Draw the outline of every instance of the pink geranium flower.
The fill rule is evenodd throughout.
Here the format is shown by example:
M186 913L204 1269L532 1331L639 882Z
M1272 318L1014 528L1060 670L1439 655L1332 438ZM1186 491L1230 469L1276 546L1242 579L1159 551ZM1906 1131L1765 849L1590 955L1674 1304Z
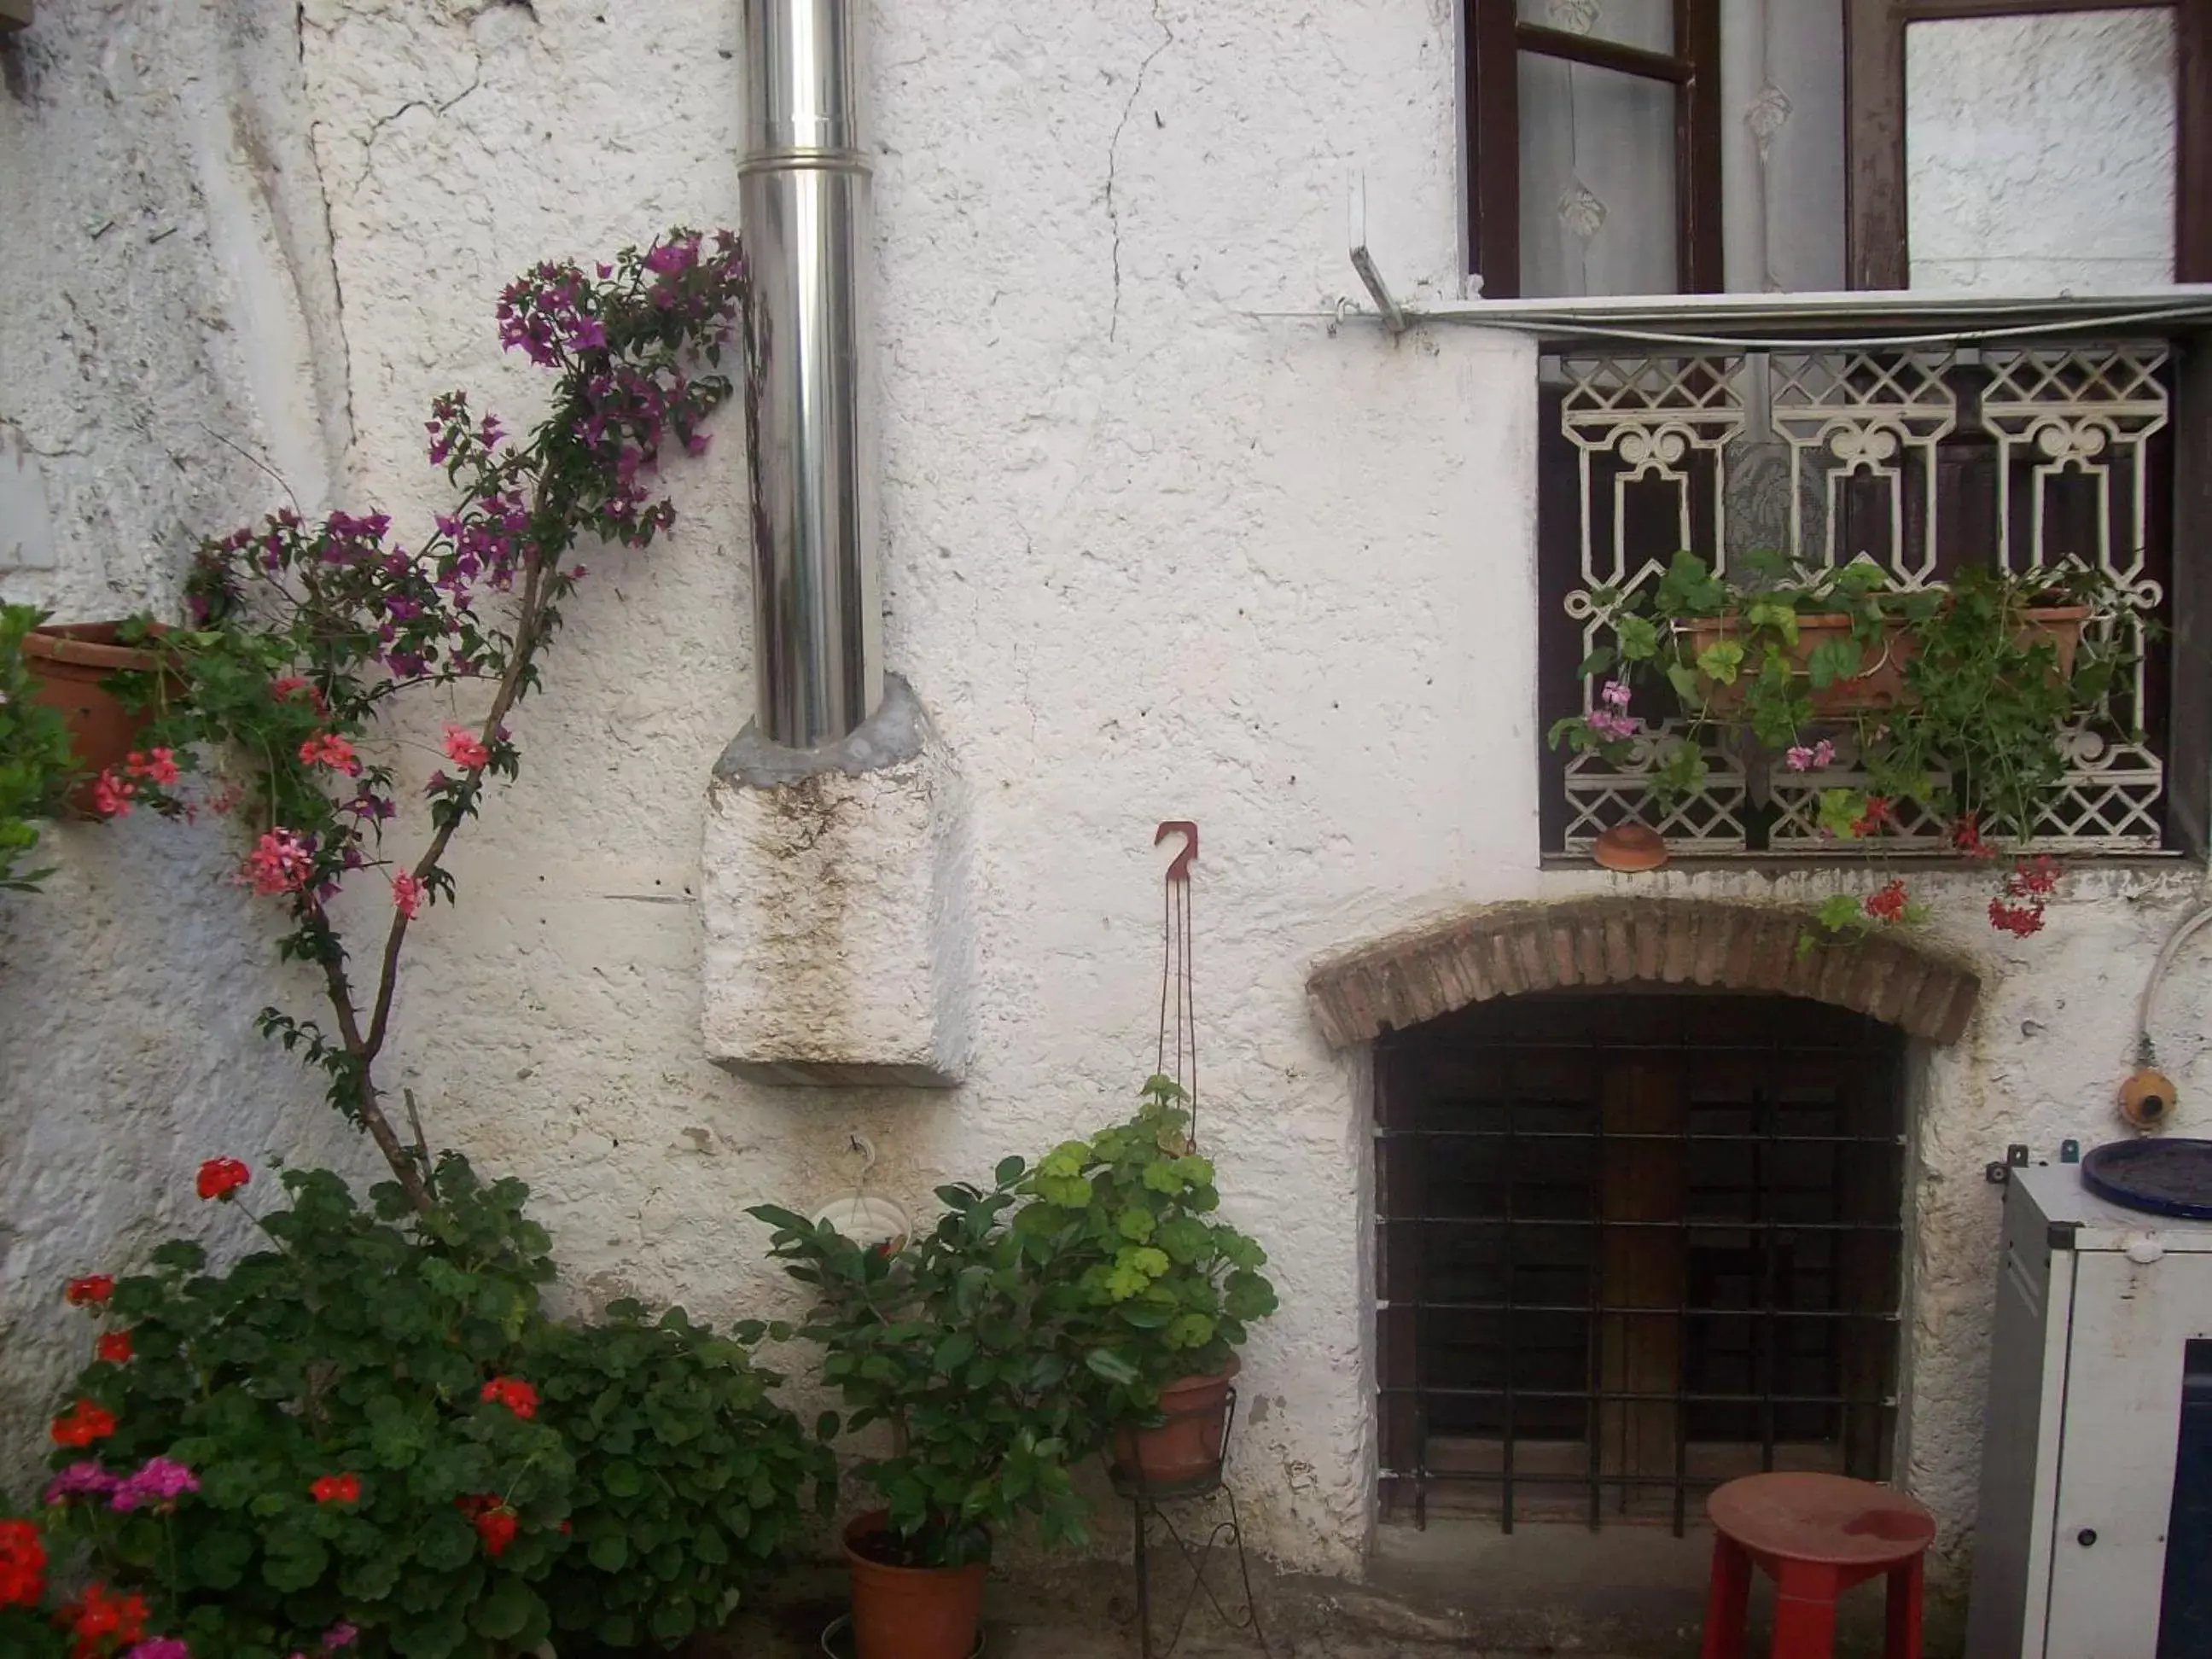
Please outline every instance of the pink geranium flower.
M444 728L444 750L448 757L457 764L469 769L479 769L487 764L490 757L489 750L480 739L461 726L448 725Z

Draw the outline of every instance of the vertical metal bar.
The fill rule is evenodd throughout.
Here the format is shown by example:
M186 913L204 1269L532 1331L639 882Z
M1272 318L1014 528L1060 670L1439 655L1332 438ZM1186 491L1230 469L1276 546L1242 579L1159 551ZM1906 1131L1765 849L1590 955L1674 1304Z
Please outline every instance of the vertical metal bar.
M1514 1088L1504 1090L1506 1164L1503 1264L1504 1284L1502 1343L1504 1404L1501 1469L1501 1531L1509 1534L1514 1530L1515 1513L1514 1475L1516 1445L1514 1374L1516 1356L1514 1314L1517 1299L1517 1258L1516 1192L1520 1170Z
M1686 1101L1682 1121L1680 1201L1677 1210L1678 1260L1675 1355L1673 1417L1674 1447L1672 1528L1675 1538L1685 1536L1686 1504L1686 1456L1688 1440L1686 1379L1692 1337L1687 1310L1690 1304L1689 1158L1691 1137ZM1680 1073L1686 1088L1687 1066Z
M1775 1214L1773 1187L1778 1175L1778 1148L1774 1142L1778 1118L1764 1088L1754 1086L1753 1099L1754 1127L1764 1122L1767 1140L1754 1144L1757 1209L1763 1233L1762 1286L1764 1370L1759 1390L1762 1419L1762 1471L1771 1472L1775 1466L1776 1428L1776 1336L1778 1326L1776 1277L1778 1255L1778 1229Z
M1588 1484L1588 1529L1600 1530L1601 1509L1602 1440L1603 1407L1599 1395L1602 1381L1603 1326L1603 1265L1607 1247L1603 1191L1607 1157L1602 1084L1598 1097L1591 1104L1596 1132L1589 1176L1588 1202L1596 1224L1589 1232L1585 1265L1589 1316L1587 1335L1586 1382L1589 1391L1586 1402L1586 1461Z

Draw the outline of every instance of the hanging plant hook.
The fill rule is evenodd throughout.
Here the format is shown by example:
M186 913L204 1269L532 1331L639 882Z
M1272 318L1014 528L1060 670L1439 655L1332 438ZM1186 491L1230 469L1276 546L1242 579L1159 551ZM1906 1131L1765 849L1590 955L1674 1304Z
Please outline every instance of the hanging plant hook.
M1154 846L1163 843L1172 833L1184 836L1185 844L1168 866L1164 878L1169 883L1188 882L1189 867L1198 856L1199 842L1198 826L1193 821L1176 820L1160 822L1156 831Z

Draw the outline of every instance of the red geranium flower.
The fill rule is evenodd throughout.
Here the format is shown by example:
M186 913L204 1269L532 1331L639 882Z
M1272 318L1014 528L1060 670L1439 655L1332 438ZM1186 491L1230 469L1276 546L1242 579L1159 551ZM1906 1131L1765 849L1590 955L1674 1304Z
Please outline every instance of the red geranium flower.
M357 1502L362 1487L357 1475L350 1472L318 1478L312 1485L311 1492L318 1504L334 1502L349 1504Z
M245 1164L234 1158L220 1158L204 1161L198 1172L197 1190L203 1200L224 1198L234 1190L248 1183L252 1178L250 1170Z
M90 1659L106 1651L109 1641L119 1645L137 1643L143 1636L148 1608L141 1597L134 1594L118 1598L111 1596L103 1586L94 1583L87 1588L82 1601L65 1607L61 1618L77 1638L71 1648L72 1659Z
M103 1334L96 1343L96 1356L100 1361L118 1365L128 1362L133 1356L131 1336L128 1329Z
M1866 897L1863 902L1866 912L1886 924L1894 924L1902 920L1907 902L1907 894L1905 883L1900 879L1893 879L1887 885Z
M54 1419L50 1428L51 1437L58 1444L79 1449L89 1446L94 1441L113 1434L116 1425L115 1415L89 1401L79 1400L69 1413Z
M37 1526L26 1520L0 1520L0 1607L37 1607L43 1595L46 1557Z
M534 1417L538 1404L538 1395L532 1385L520 1379L495 1376L483 1386L479 1397L485 1401L495 1401L503 1405L518 1418L526 1420Z
M497 1559L515 1536L519 1525L517 1517L501 1498L490 1494L473 1494L455 1499L456 1506L466 1516L485 1545L488 1553Z
M65 1289L65 1301L73 1305L96 1305L106 1304L112 1293L115 1281L112 1276L101 1274L76 1278L69 1281Z
M1868 797L1863 814L1851 823L1850 830L1854 837L1862 837L1875 834L1884 823L1893 821L1890 803L1884 796L1874 795Z

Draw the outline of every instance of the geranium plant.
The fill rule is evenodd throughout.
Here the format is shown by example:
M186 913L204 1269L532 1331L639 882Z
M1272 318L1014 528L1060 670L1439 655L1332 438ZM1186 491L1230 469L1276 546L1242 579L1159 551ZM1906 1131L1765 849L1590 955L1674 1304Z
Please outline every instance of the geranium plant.
M857 1472L884 1499L899 1565L946 1568L988 1559L994 1536L1031 1519L1047 1544L1085 1540L1085 1505L1073 1486L1068 1467L1098 1444L1103 1426L1085 1414L1073 1370L1082 1363L1073 1300L1036 1262L1038 1246L1008 1224L1028 1166L1018 1157L1000 1163L989 1189L961 1183L936 1189L945 1208L934 1226L896 1251L865 1245L788 1210L764 1205L749 1212L775 1229L769 1253L817 1294L817 1306L798 1334L823 1345L822 1376L842 1395L848 1415L828 1414L818 1425L824 1438L884 1423L893 1432L890 1450L861 1462Z
M46 618L46 613L28 605L0 605L0 890L33 891L51 870L23 866L40 840L40 822L57 817L76 773L62 714L37 700L35 684L23 660L22 641Z
M56 1474L44 1493L49 1532L94 1546L109 1583L168 1612L170 1636L204 1659L283 1659L363 1639L366 1651L435 1659L486 1659L529 1651L556 1627L617 1649L664 1647L720 1619L798 1534L805 1492L835 1475L827 1454L768 1394L775 1376L752 1369L744 1346L671 1310L653 1322L637 1304L618 1304L598 1328L549 1322L538 1298L554 1273L546 1234L523 1212L527 1189L513 1179L486 1182L450 1152L434 1172L439 1203L416 1212L397 1183L382 1183L364 1211L329 1171L286 1172L289 1206L255 1218L271 1246L212 1274L198 1244L178 1240L155 1250L151 1273L72 1279L64 1296L100 1322L92 1358L51 1425ZM204 1163L197 1188L209 1202L248 1207L253 1174L236 1159Z
M10 1513L9 1504L0 1501L0 1654L13 1659L189 1659L190 1649L181 1638L161 1633L163 1613L137 1591L113 1589L100 1574L101 1555L94 1552L94 1574L73 1592L64 1589L54 1573L55 1554L71 1547L44 1519ZM175 1493L190 1488L190 1473L161 1460L151 1460L140 1469L111 1481L105 1489L112 1524L94 1530L112 1536L137 1516L173 1510Z
M1139 1109L1129 1119L1083 1140L1066 1142L1042 1158L1020 1189L1032 1200L1013 1219L1017 1237L1042 1244L1036 1255L1076 1289L1074 1330L1086 1353L1086 1370L1110 1388L1103 1410L1109 1421L1152 1412L1161 1387L1182 1377L1219 1372L1244 1343L1249 1325L1276 1310L1277 1293L1261 1271L1267 1257L1259 1244L1219 1217L1213 1164L1192 1143L1186 1093L1173 1079L1156 1074L1145 1084Z
M198 1655L283 1659L350 1626L371 1631L380 1651L484 1658L528 1649L550 1628L539 1584L563 1550L574 1462L560 1434L536 1419L535 1385L507 1369L551 1271L544 1231L523 1217L519 1182L482 1183L451 1155L437 1172L441 1203L421 1214L388 1182L366 1212L330 1172L288 1172L289 1204L257 1218L270 1246L212 1274L199 1244L179 1239L155 1250L149 1273L74 1280L67 1294L101 1321L94 1356L52 1425L57 1473L44 1501L64 1532L95 1541L131 1589L152 1591L173 1610L173 1631ZM198 1183L211 1202L245 1206L248 1171L234 1160L210 1160ZM123 1496L153 1471L163 1477L160 1503L125 1504Z
M750 308L748 270L736 239L679 230L588 271L573 264L543 263L506 289L497 307L501 341L556 375L548 415L521 440L458 392L437 398L427 422L428 459L459 491L454 506L404 545L385 515L337 513L311 522L289 511L202 545L186 587L191 625L161 635L174 682L138 685L139 701L161 707L143 752L99 779L101 807L113 816L145 804L173 816L236 812L252 841L238 879L284 907L290 924L280 948L323 975L327 1019L264 1009L261 1027L326 1073L330 1102L370 1134L413 1205L429 1204L433 1171L421 1135L404 1136L375 1071L392 1033L399 972L409 929L423 908L454 897L446 848L494 778L514 778L520 758L511 718L539 681L542 657L585 570L576 556L586 542L647 545L674 518L650 483L669 447L702 453L706 420L734 391L718 365ZM422 791L420 848L398 856L388 842L416 823L379 738L400 700L459 696L477 705L465 722L444 724L441 767ZM374 944L349 948L334 901L349 884L369 886L376 902L363 912Z
M2021 935L2036 931L2059 873L2052 860L2027 856L2065 787L2069 728L2106 710L2116 676L2128 660L2118 642L2118 597L2108 574L2076 565L2012 573L1977 567L1960 570L1947 586L1901 591L1871 562L1811 570L1772 553L1746 555L1725 579L1695 554L1682 551L1649 592L1596 596L1612 615L1618 645L1594 651L1578 672L1600 684L1590 714L1556 721L1548 741L1626 767L1653 750L1650 790L1662 805L1696 791L1705 781L1708 747L1725 743L1796 773L1818 774L1847 759L1863 783L1820 792L1818 822L1825 835L1878 849L1909 800L1937 823L1952 850L1973 860L1996 859L2010 841L2014 860L1990 908L1993 926ZM1825 933L1841 936L1919 920L1926 911L1893 876L1867 896L1836 895L1819 912ZM1686 718L1680 732L1662 738L1630 710L1651 677L1667 684Z

